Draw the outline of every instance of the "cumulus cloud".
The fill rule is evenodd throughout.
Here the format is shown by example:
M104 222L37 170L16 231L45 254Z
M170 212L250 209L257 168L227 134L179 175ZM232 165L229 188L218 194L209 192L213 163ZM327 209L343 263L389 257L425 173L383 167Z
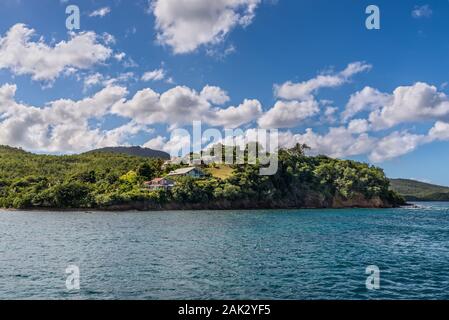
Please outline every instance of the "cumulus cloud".
M444 141L449 141L449 123L440 121L437 121L429 131L427 135L423 134L414 134L407 131L400 132L396 131L381 139L376 143L375 147L369 155L369 159L374 162L382 162L396 158L405 155L414 151L419 147L425 144L431 143L437 140Z
M348 130L353 133L363 133L368 131L369 129L369 122L365 119L355 119L351 121L348 126Z
M401 123L419 122L435 120L440 120L449 119L449 99L447 95L441 92L434 86L419 82L411 86L403 86L396 88L387 103L380 108L378 108L370 114L369 119L373 127L379 130L389 128Z
M354 130L354 128L337 127L333 127L326 133L320 134L309 128L302 134L294 134L289 131L281 132L279 135L280 147L284 147L288 148L292 147L297 143L301 143L306 144L311 147L310 154L316 155L320 154L338 158L345 158L366 155L371 162L379 163L399 157L409 153L415 150L422 145L430 142L436 138L425 135L414 134L407 132L394 132L384 137L379 138L370 136L366 132L360 133L361 130ZM445 132L447 138L449 138L449 132Z
M338 158L354 156L368 153L374 146L377 140L365 134L355 135L344 127L335 127L329 129L328 133L324 134L319 134L315 132L310 128L303 134L294 135L290 141L306 144L311 148L311 153L316 154L322 154Z
M375 89L368 87L352 95L344 111L341 116L343 121L346 122L356 115L363 111L369 111L368 121L371 129L376 130L381 130L388 129L403 123L414 123L430 121L444 121L449 120L449 97L444 93L438 91L437 87L422 82L418 82L410 86L401 86L395 89L392 94L383 93Z
M192 151L191 138L190 136L179 131L174 131L171 136L169 140L165 137L159 136L150 140L144 144L144 147L150 148L158 150L162 150L168 153L174 157L181 157L188 153Z
M222 105L228 102L230 99L226 91L216 86L211 86L207 85L202 89L201 93L201 97L215 105Z
M238 26L246 26L250 24L254 18L256 9L262 0L197 0L193 1L187 0L155 0L151 2L151 9L156 19L157 38L160 43L170 46L173 50L175 54L182 54L191 52L203 45L216 44L222 41L229 32L234 28Z
M158 150L163 150L166 148L166 144L167 138L160 136L158 136L152 139L151 139L144 144L143 147Z
M426 142L427 138L423 135L419 135L413 134L406 132L393 132L393 133L381 139L378 142L373 150L369 155L369 159L374 162L381 162L395 158L409 153L413 151L420 145Z
M282 99L276 102L272 109L268 110L258 121L259 126L263 128L291 128L296 126L303 121L320 113L320 104L326 106L324 117L326 121L331 122L335 121L336 108L328 105L333 101L317 101L316 95L321 88L334 88L342 85L350 81L351 77L357 74L371 69L371 65L361 62L355 62L349 64L345 69L337 73L321 74L314 78L300 83L286 82L283 84L274 86L276 97Z
M430 141L437 140L449 141L449 123L440 121L437 121L434 126L430 129L429 133L429 137Z
M320 110L319 105L315 100L310 100L306 101L277 101L274 107L267 112L259 119L258 123L261 128L290 128L298 125L300 121L302 121L319 113Z
M84 88L87 89L90 87L98 85L103 81L104 77L99 73L93 73L95 74L91 74L85 77L84 82Z
M245 100L242 104L237 107L221 108L215 107L211 102L223 102L227 100L223 94L225 92L216 86L212 91L210 87L206 87L199 94L197 91L185 86L178 86L160 94L148 88L138 91L131 99L127 100L124 99L113 106L112 112L121 116L133 119L138 122L148 124L160 123L169 124L172 129L183 125L190 124L194 121L202 121L207 124L218 125L233 128L250 122L256 119L262 113L260 103L256 100Z
M35 30L29 28L23 24L16 24L2 37L0 37L0 69L8 69L13 73L17 75L31 75L33 80L42 81L53 81L63 73L75 71L79 69L88 69L94 65L105 61L112 55L112 50L104 44L98 43L100 38L93 32L71 33L69 41L62 41L53 46L47 45L42 38L36 41L32 39L35 34Z
M252 100L245 99L243 103L236 107L232 106L228 108L224 109L216 109L212 114L207 121L209 124L216 126L218 125L226 128L233 129L239 127L243 125L251 122L259 117L262 113L262 107L259 101L254 99Z
M278 98L289 100L310 100L317 91L323 88L334 88L342 85L350 81L351 77L359 73L370 70L373 66L362 62L356 62L349 64L342 72L331 74L321 74L314 78L304 82L296 83L289 81L280 85L275 85L275 93Z
M42 107L29 106L15 101L16 85L6 84L0 87L0 130L2 134L0 138L0 144L10 145L36 151L59 152L67 153L84 151L99 147L121 145L131 136L141 131L149 131L146 126L133 121L112 130L102 130L90 127L89 122L96 119L100 120L109 113L111 107L126 96L127 92L126 88L115 86L107 87L90 97L76 101L68 99L61 99L50 102Z
M382 93L376 89L369 87L365 87L364 89L351 95L350 99L342 115L342 120L345 122L352 118L354 116L363 111L377 109L389 103L391 99L390 95Z

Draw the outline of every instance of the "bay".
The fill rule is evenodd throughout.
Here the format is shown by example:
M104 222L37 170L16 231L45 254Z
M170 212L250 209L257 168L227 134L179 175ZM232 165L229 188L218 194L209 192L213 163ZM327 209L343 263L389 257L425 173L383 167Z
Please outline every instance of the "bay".
M214 211L132 212L90 212L0 211L0 299L298 299L449 299L449 203L419 203L416 208L386 209ZM65 269L71 265L78 266L80 271L80 290L67 290ZM366 268L371 265L380 267L380 290L368 290L365 284L367 277Z

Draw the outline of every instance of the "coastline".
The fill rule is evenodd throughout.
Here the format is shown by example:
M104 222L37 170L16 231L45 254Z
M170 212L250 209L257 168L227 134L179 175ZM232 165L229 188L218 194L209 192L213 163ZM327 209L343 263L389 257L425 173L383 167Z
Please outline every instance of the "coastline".
M13 213L14 212L70 212L154 212L173 211L177 212L190 211L199 211L197 212L206 211L248 211L271 210L337 210L360 209L377 209L382 210L398 208L402 208L415 207L415 205L413 204L408 203L400 206L369 206L365 207L359 206L352 206L344 207L340 206L336 207L275 207L245 207L223 208L216 207L198 208L186 207L188 208L180 208L166 207L147 209L141 209L131 206L120 208L115 207L107 208L27 208L23 209L5 208L0 208L0 211Z

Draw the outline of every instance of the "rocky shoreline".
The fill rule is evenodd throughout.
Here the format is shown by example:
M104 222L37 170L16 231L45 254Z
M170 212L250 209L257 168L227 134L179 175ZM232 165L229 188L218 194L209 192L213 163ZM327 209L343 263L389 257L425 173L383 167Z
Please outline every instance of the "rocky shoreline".
M0 209L4 211L51 211L58 212L77 211L81 212L92 211L116 212L121 211L166 211L215 210L219 211L234 210L279 210L283 209L287 210L302 209L348 209L352 208L369 209L382 209L395 208L408 204L393 204L378 197L367 199L361 196L350 199L344 199L340 197L335 197L331 199L312 197L304 201L295 202L289 201L280 201L273 203L248 201L218 201L207 203L169 203L162 205L147 201L137 201L128 203L112 205L107 207L91 208L43 208L21 209Z

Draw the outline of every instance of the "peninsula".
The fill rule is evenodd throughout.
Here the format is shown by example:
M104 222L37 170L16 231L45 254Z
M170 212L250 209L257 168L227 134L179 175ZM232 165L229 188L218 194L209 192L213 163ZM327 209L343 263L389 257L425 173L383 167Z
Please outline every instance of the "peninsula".
M390 188L390 182L381 168L353 161L333 159L325 156L305 156L304 146L298 145L294 149L278 151L279 168L276 174L271 176L260 176L258 165L223 165L212 163L195 166L175 164L160 158L137 156L112 151L90 152L79 155L66 155L62 156L33 154L22 150L5 146L0 147L0 207L12 209L47 209L154 210L251 209L300 208L384 208L400 206L405 203L404 199Z

